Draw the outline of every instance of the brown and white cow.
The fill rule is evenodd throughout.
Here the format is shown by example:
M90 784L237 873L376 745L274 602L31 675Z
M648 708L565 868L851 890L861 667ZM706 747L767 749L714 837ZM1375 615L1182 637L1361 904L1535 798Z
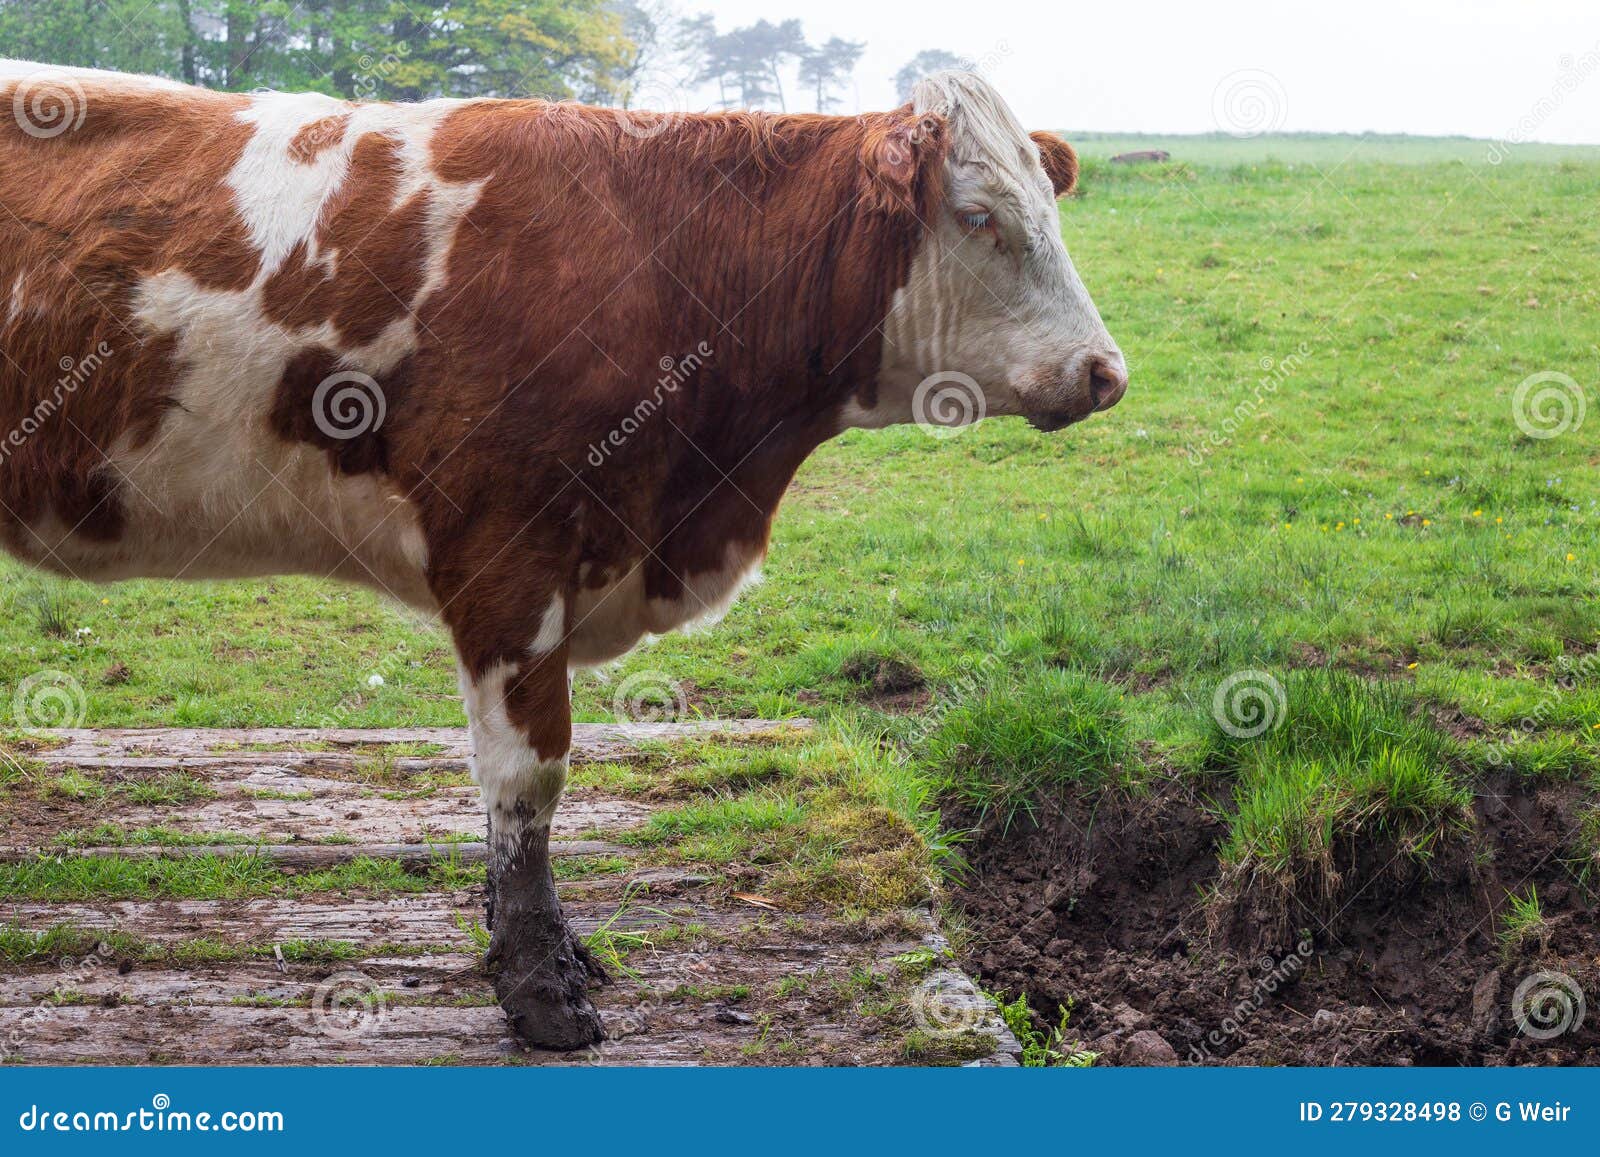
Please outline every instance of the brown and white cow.
M1056 430L1117 402L1127 371L1063 247L1054 199L1074 185L1077 158L1057 137L1025 133L989 84L967 72L922 81L910 106L860 117L632 114L528 100L350 104L317 94L221 94L150 79L0 63L0 542L26 561L90 581L308 573L362 583L438 616L453 636L489 829L492 948L497 993L517 1033L536 1045L569 1048L598 1039L602 1027L586 993L594 970L564 922L549 868L547 837L568 770L570 669L612 661L642 639L721 612L763 559L777 502L801 461L841 430L917 419L929 384L958 378L981 391L983 408Z

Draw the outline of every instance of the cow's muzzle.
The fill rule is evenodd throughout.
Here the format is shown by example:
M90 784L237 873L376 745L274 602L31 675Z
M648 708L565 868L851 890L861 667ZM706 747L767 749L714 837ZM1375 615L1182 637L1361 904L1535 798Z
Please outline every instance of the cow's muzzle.
M1055 431L1082 420L1094 413L1110 409L1124 396L1128 383L1128 371L1122 354L1116 349L1085 348L1074 353L1063 366L1053 372L1035 375L1034 388L1024 393L1033 403L1028 416L1029 423L1043 431Z

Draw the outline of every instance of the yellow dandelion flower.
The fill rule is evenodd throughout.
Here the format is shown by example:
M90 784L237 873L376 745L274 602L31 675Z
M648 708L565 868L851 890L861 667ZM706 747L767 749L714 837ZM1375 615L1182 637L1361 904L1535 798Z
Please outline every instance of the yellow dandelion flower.
M1416 661L1411 663L1407 664L1407 669L1412 670L1417 668L1418 664Z
M1503 524L1503 517L1499 517L1497 516L1494 522L1498 525Z
M1483 513L1481 509L1477 509L1472 512L1472 517L1476 518L1481 517Z
M1431 520L1424 518L1421 524L1424 528L1425 527L1431 526Z
M1345 523L1342 521L1338 521L1335 527L1335 530L1341 530L1345 527Z
M1575 554L1569 552L1566 556L1566 560L1569 562L1575 561Z
M1386 512L1384 516L1386 520L1392 520L1393 516L1392 513L1388 513Z

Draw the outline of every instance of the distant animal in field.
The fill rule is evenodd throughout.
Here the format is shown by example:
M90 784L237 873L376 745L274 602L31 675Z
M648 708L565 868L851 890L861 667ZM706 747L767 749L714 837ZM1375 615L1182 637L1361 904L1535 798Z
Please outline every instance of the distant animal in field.
M1118 164L1133 164L1166 162L1170 160L1170 154L1167 150L1152 149L1133 151L1116 155L1111 158L1111 163Z

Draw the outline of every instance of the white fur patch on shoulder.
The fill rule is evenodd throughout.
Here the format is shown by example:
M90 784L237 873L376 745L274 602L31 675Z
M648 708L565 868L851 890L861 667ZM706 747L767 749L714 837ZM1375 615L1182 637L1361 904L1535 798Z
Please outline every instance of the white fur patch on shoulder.
M268 93L256 97L236 116L256 128L226 180L234 195L236 207L260 256L264 274L275 272L298 243L312 241L323 203L346 175L353 136L348 131L337 144L320 152L309 164L289 164L290 143L305 125L345 112L347 106L336 98L316 93L294 94Z

